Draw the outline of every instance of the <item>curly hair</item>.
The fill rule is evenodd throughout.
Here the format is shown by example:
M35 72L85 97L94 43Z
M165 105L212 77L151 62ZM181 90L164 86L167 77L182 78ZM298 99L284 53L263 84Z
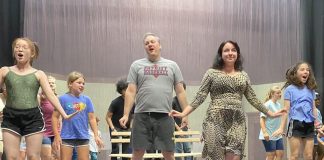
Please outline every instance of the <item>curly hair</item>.
M221 43L218 49L218 51L214 60L212 68L220 70L224 68L224 60L222 58L222 54L224 46L228 43L231 43L235 48L237 52L237 58L234 65L235 70L240 71L244 70L243 69L243 59L241 55L240 48L236 42L229 40L228 40Z
M116 84L116 91L120 94L122 94L122 92L125 88L126 90L128 86L127 79L125 78L123 78L119 80L118 81Z
M288 69L287 68L286 75L286 81L284 87L283 85L283 89L292 84L297 86L299 87L303 87L301 86L306 85L309 89L313 90L317 89L317 85L313 71L310 65L306 62L298 62L292 67ZM308 65L309 69L309 76L305 84L303 84L297 76L297 72L301 64L305 64Z

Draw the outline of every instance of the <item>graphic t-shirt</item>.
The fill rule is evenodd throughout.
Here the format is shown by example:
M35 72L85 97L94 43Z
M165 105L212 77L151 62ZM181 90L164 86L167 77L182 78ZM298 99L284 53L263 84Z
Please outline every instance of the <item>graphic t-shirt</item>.
M173 61L162 58L156 62L152 62L147 59L148 58L144 58L136 61L131 65L127 80L129 84L130 83L136 84L137 86L136 102L135 113L148 112L154 112L167 113L171 111L171 106L174 87L176 84L183 81L183 78L180 70L177 64Z
M80 95L79 97L76 97L68 93L65 94L59 97L60 102L64 110L68 115L73 113L77 111L81 112L75 115L75 116L68 120L64 119L62 123L61 138L64 139L89 139L88 125L89 125L88 113L93 112L94 112L94 108L92 103L89 97L84 95Z

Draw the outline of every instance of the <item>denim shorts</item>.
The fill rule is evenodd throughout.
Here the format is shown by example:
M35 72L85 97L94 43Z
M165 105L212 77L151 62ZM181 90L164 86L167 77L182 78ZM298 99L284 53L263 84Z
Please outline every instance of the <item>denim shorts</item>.
M281 138L277 140L268 140L270 141L262 140L262 141L264 145L266 152L275 152L277 150L284 150L284 147L282 138Z
M52 144L54 140L54 136L49 137L45 136L43 136L42 144L45 145L51 145Z

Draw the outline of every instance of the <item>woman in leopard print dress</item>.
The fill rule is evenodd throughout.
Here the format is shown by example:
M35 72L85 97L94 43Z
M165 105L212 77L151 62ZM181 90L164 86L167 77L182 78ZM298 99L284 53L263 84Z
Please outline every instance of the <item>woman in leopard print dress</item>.
M203 158L216 160L233 159L241 159L244 152L244 148L246 136L246 119L242 104L242 97L244 95L251 105L261 112L273 117L280 116L284 111L274 113L265 108L263 104L256 97L255 93L252 88L247 73L242 70L242 64L240 52L240 49L237 43L232 41L226 41L219 46L218 53L212 68L207 70L202 80L202 83L195 97L190 106L187 106L185 110L181 113L172 111L172 115L182 117L187 115L204 102L208 94L210 94L211 102L207 110L206 117L203 123L203 130L204 146L202 154Z

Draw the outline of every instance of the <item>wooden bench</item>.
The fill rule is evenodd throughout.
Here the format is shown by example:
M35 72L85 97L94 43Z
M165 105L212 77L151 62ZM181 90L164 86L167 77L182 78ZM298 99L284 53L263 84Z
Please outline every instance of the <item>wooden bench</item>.
M111 138L111 143L118 143L119 145L119 153L117 154L111 154L111 157L127 158L131 158L132 156L132 154L123 154L122 151L122 144L125 143L130 143L130 138L131 132L111 132L112 136L117 137L119 138ZM173 139L175 143L178 142L200 142L200 138L194 138L190 136L193 136L200 137L200 131L176 131L175 130ZM196 152L193 152L189 153L174 153L174 156L177 157L189 157L187 156L200 157L201 155L201 153ZM145 153L143 157L144 158L163 158L163 155L160 153ZM177 138L174 136L178 136L179 135L189 135L189 137L187 138Z

